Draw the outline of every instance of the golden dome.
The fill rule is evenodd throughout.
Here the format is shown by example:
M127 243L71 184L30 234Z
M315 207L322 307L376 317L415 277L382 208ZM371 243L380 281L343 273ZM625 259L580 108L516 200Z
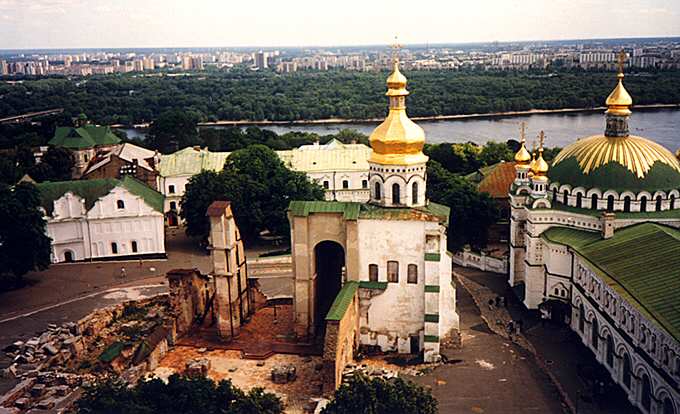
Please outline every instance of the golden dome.
M532 160L532 156L526 148L525 143L526 142L525 135L525 123L522 121L520 133L521 137L520 143L521 145L519 151L515 155L514 159L517 164L521 165L525 165L529 164Z
M542 151L541 149L538 159L536 160L532 169L533 174L535 175L540 176L545 176L547 173L549 169L549 165L548 164L544 159L542 155Z
M388 90L386 94L389 98L389 113L387 117L372 133L369 139L372 150L373 150L369 161L380 164L399 165L407 165L427 162L428 158L422 151L425 141L425 134L422 128L409 119L406 113L405 97L410 93L406 90L407 79L399 70L398 61L395 57L393 71L387 79Z
M569 158L575 158L583 174L587 174L612 162L622 165L639 178L644 178L655 162L660 162L680 172L680 164L674 154L661 145L642 137L629 135L625 137L609 137L602 135L597 135L584 138L566 147L558 154L553 163L553 167Z
M633 104L632 98L623 85L623 73L619 73L617 76L618 80L617 86L615 88L606 99L606 104L608 108L606 112L608 114L626 116L631 114L630 106Z

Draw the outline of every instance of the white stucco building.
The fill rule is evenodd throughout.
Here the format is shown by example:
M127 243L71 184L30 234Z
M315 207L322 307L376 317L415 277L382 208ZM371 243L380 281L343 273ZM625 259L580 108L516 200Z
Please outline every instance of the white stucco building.
M307 145L291 150L276 151L278 155L288 168L305 173L325 189L326 200L365 202L369 199L368 178L368 159L372 151L368 146L361 144L344 144L334 139L327 143ZM168 213L168 222L171 226L177 223L177 215L180 210L180 202L190 178L203 171L221 171L230 152L214 152L196 147L188 147L172 154L161 156L159 167L158 187L165 197L164 211Z
M293 201L289 208L293 265L295 277L294 299L296 332L299 337L315 336L322 332L327 322L343 320L339 341L349 341L350 347L377 346L382 350L403 353L423 353L425 361L438 361L440 340L458 328L454 284L452 278L451 258L446 249L449 208L429 201L425 198L427 157L422 153L425 140L424 131L409 119L406 113L406 79L400 72L395 58L394 71L387 81L390 106L388 118L371 134L370 141L373 150L368 161L368 181L371 194L368 202L316 201ZM346 328L345 312L353 312L349 302L357 303L356 332L357 343L352 342L352 329Z
M563 149L550 167L542 158L542 143L537 157L529 155L522 138L522 146L516 156L516 179L510 190L511 217L509 282L519 293L528 309L542 308L555 319L568 323L626 393L630 401L644 413L680 414L680 254L680 163L669 150L645 138L630 135L628 125L632 100L622 83L623 74L619 73L618 84L607 100L606 130L604 134L583 138Z
M46 216L48 236L52 239L52 259L54 263L90 260L104 260L118 258L159 257L165 256L164 222L163 211L163 196L133 178L126 176L122 180L110 179L55 182L46 182L37 185L41 195L42 205Z

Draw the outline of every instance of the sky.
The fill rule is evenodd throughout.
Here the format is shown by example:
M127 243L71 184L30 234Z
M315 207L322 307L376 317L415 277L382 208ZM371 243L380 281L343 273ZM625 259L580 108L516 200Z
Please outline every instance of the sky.
M248 46L265 47L388 44L397 36L402 44L605 38L673 36L680 35L680 0L668 0L390 0L147 0L0 0L0 49L53 48L178 47L227 47Z

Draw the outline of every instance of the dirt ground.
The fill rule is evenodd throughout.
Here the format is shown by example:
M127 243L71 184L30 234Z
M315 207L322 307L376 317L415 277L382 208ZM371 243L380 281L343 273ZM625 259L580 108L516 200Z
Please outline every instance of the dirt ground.
M280 396L286 404L286 413L303 413L311 398L317 398L321 396L321 373L320 369L321 357L303 357L295 355L276 354L263 361L243 359L240 351L228 350L207 350L202 353L200 348L181 346L177 346L168 353L153 374L164 379L174 373L180 373L185 369L187 362L198 359L208 359L210 363L209 377L216 381L227 379L231 380L234 385L244 390L249 390L255 387L261 387L270 392L274 392ZM271 369L276 366L291 364L295 366L297 377L295 381L287 384L276 384L271 381Z

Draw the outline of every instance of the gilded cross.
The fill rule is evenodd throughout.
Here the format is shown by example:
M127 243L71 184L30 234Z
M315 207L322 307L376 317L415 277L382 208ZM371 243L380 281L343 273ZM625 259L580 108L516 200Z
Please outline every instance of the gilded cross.
M392 50L392 55L393 61L397 62L399 57L399 51L404 46L400 44L399 45L397 36L395 36L394 41L394 42L390 47Z
M619 74L622 74L624 70L624 66L626 57L626 55L623 49L622 49L619 54L618 59L618 70Z
M544 131L540 131L539 136L539 151L542 151L543 149L545 136Z
M526 141L525 135L526 129L526 122L520 122L520 133L521 143L525 143Z

